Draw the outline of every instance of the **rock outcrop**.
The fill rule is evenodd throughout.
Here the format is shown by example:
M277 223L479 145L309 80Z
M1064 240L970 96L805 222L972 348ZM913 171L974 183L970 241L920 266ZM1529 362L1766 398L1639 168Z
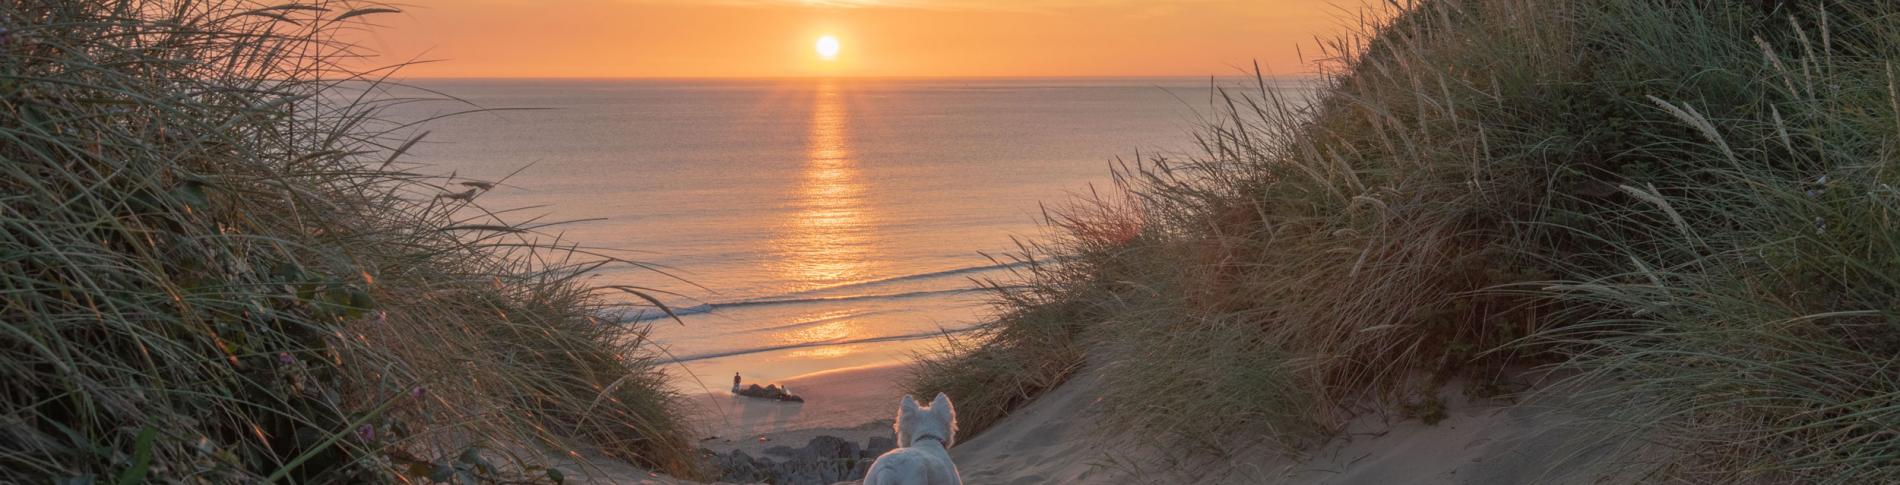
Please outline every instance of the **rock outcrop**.
M777 446L764 450L760 456L754 457L742 450L721 453L703 450L723 472L719 479L723 482L748 483L768 483L782 485L830 484L840 482L861 480L876 457L894 448L895 441L886 437L873 437L862 447L857 443L833 436L823 435L814 438L801 448Z

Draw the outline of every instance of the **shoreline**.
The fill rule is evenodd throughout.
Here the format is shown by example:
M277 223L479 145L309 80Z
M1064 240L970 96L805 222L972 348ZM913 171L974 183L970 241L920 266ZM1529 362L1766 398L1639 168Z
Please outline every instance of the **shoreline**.
M788 387L807 401L801 403L737 396L724 389L690 395L684 402L691 411L690 421L702 447L722 452L738 449L751 452L782 444L800 445L812 436L831 435L862 443L871 436L893 436L890 425L901 395L897 381L908 370L905 364L891 363L842 368L809 373L769 383Z

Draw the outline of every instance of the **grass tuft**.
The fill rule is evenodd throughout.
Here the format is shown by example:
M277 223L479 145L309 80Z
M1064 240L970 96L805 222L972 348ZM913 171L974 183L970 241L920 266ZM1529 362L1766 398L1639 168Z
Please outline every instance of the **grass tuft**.
M400 157L417 139L377 119L386 69L357 72L341 68L363 55L338 35L394 8L365 2L321 1L279 5L237 0L13 1L0 8L0 248L0 475L29 481L382 482L457 478L558 480L546 453L591 448L685 477L697 473L691 445L642 332L598 321L613 300L583 279L591 270L621 261L501 220L475 204L488 183L425 175Z

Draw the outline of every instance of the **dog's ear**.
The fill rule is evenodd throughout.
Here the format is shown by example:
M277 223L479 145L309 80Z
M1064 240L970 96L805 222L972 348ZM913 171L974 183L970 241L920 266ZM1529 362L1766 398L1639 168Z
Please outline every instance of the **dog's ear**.
M946 394L939 392L933 400L931 407L933 410L944 414L947 416L954 416L954 411L953 406Z
M906 428L917 426L914 422L915 418L920 412L918 404L914 397L910 395L906 395L900 400L899 411L892 426L896 439L896 445L901 448L910 446L910 438L906 432Z
M933 400L931 409L948 429L944 430L947 434L943 443L945 447L954 446L958 427L954 407L947 395L940 392Z

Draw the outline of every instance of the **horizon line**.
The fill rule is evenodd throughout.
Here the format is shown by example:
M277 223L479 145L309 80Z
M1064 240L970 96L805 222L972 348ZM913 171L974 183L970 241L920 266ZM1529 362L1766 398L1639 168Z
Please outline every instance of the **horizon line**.
M568 76L558 75L536 76L497 75L493 76L390 76L397 79L418 80L565 80L584 81L588 80L659 81L762 81L785 80L999 80L1120 79L1253 79L1255 74L1237 73L1232 75L1170 75L1166 74L1144 75L859 75L834 76L812 75L772 76ZM1320 78L1321 74L1307 73L1303 74L1262 75L1261 78L1273 80L1298 80Z

